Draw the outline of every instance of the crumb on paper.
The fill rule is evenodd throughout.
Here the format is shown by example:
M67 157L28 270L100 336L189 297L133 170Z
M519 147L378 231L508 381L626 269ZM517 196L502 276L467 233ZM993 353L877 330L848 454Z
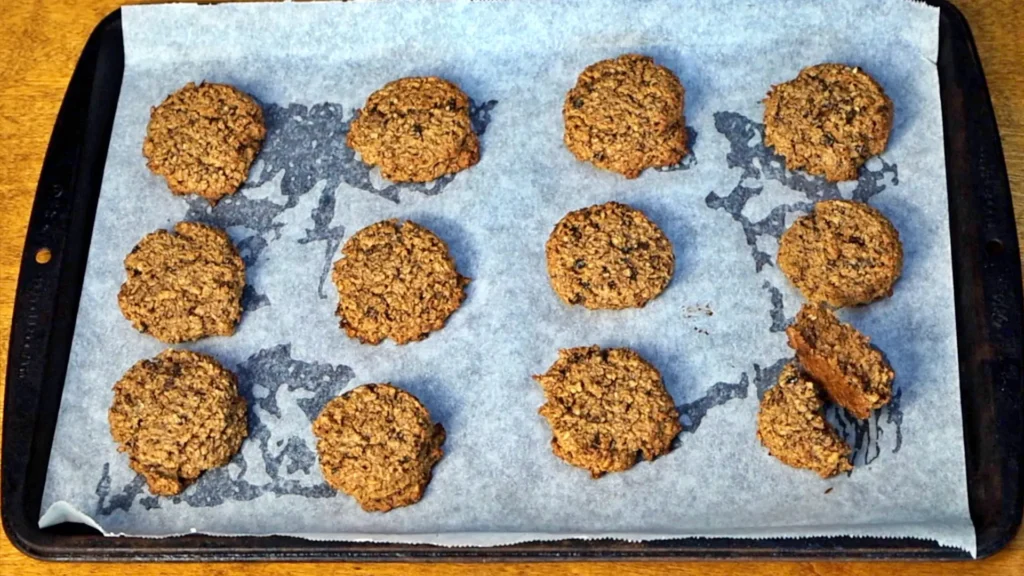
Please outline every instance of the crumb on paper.
M686 319L690 319L702 317L710 317L715 315L710 303L703 303L705 304L690 305L683 307L683 317Z

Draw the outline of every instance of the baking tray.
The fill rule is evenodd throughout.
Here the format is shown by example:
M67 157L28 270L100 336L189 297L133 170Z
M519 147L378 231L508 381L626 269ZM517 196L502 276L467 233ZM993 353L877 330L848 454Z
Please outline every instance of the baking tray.
M87 42L72 77L54 128L40 177L25 244L11 330L4 407L0 505L4 530L17 548L34 557L51 560L126 561L344 560L351 561L407 560L457 561L709 558L874 558L969 559L966 552L920 539L860 537L820 537L800 539L691 538L634 543L612 540L564 540L481 548L453 548L425 545L311 541L292 537L223 537L195 535L158 539L105 537L83 524L64 524L45 529L38 528L42 495L73 334L98 196L124 68L123 42L120 10L101 21ZM961 12L944 0L928 1L941 9L938 67L943 115L969 506L976 532L978 558L993 554L1014 538L1022 518L1021 468L1024 463L1024 404L1022 400L1022 293L1020 258L1011 198L1000 141L986 83L970 29Z

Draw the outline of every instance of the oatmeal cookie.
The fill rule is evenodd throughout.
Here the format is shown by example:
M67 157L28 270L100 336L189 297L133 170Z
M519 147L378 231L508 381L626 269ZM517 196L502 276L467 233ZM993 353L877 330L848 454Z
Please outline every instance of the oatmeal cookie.
M344 244L341 258L334 265L332 277L339 294L337 313L347 334L365 343L378 344L388 337L400 345L425 338L430 332L441 329L450 315L459 308L465 297L465 287L470 281L459 274L446 244L429 230L411 221L402 222L392 219L374 224L359 231Z
M786 167L791 170L805 170L808 174L823 175L829 181L856 180L859 168L871 157L880 154L885 150L893 123L893 104L876 81L861 69L844 65L825 63L802 69L795 79L772 87L765 100L765 143L785 158Z
M607 349L592 346L560 350L557 360L544 375L533 376L544 390L546 402L538 412L548 421L553 433L551 444L555 455L570 464L588 470L594 479L608 472L623 471L633 467L639 458L651 460L668 452L672 442L682 429L674 402L664 386L659 372L634 351L625 348Z
M166 343L179 343L216 335L229 336L233 333L242 313L241 298L245 283L245 264L227 234L221 229L194 222L178 222L172 232L161 230L148 234L133 249L124 262L127 277L118 294L118 303L123 315L140 331L149 334Z
M455 84L437 77L409 77L391 82L372 94L351 124L346 141L348 146L358 152L366 164L379 166L383 177L393 182L426 182L467 169L479 162L479 141L473 129L470 116L471 99Z
M757 422L757 437L768 450L769 454L789 466L811 470L823 478L828 478L853 468L849 460L851 449L826 420L823 413L824 404L816 384L800 374L796 366L791 363L784 367L778 378L777 385L767 391L761 402Z
M870 344L870 339L848 324L841 322L826 305L804 305L798 314L795 323L786 329L790 345L796 352L796 356L804 370L817 382L823 386L832 400L860 419L868 418L872 410L878 409L890 401L895 374L881 352Z
M143 476L153 494L167 496L179 494L205 471L227 464L238 451L247 435L247 403L239 394L235 375L223 367L213 357L189 351L169 349L152 359L140 361L130 368L114 386L114 399L108 414L110 432L120 451L127 453L131 469Z
M619 309L643 306L662 292L669 285L674 269L674 255L672 245L659 228L640 211L621 203L609 202L569 213L557 223L546 244L547 269L553 288L562 300L569 304L580 304L589 309Z
M636 54L628 54L591 64L580 75L574 88L567 93L563 109L565 146L580 160L590 162L601 168L621 174L628 178L637 178L645 168L668 166L678 163L687 153L687 137L684 118L684 89L676 76L669 69L654 63L652 58Z
M235 193L248 176L249 169L258 154L266 134L262 108L253 98L229 85L203 82L198 87L192 82L170 95L158 106L152 109L142 151L152 172L165 178L171 191L177 195L198 194L214 204L222 198Z
M866 304L892 295L893 288L902 271L903 251L898 232L887 218L877 210L864 203L842 200L830 200L817 203L812 213L798 218L781 237L777 260L779 267L808 300L838 307Z
M432 423L428 410L412 395L389 384L368 384L356 388L329 402L316 419L313 426L321 468L325 478L331 486L355 498L364 510L382 512L419 502L431 478L433 466L442 458L445 433L443 425Z

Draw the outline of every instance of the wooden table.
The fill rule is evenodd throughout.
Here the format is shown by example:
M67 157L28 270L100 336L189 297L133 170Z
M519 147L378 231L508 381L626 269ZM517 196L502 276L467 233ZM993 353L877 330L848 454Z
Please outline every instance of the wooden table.
M0 213L0 372L6 374L8 337L20 259L35 188L53 124L75 63L91 30L100 19L119 6L121 0L6 0L0 10ZM208 575L283 574L313 575L326 570L332 574L405 574L409 573L436 574L470 570L492 574L546 573L626 576L672 572L703 575L726 574L740 570L749 575L790 573L807 574L938 574L953 570L964 576L972 574L1024 574L1024 531L1006 549L988 560L957 565L930 563L745 563L740 566L728 563L581 563L460 565L344 564L330 565L290 564L120 565L40 563L19 553L5 537L0 537L0 576L135 574L204 574ZM1016 0L954 0L969 20L981 53L998 120L1008 166L1020 236L1024 214L1024 89L1024 36L1020 30L1022 5Z

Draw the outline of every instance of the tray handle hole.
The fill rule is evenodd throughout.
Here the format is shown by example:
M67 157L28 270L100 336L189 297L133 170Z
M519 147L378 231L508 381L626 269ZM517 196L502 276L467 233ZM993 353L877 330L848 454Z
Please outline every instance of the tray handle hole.
M986 244L986 252L991 256L997 256L1003 253L1004 249L1004 245L1003 242L997 239L991 239Z
M50 262L52 258L52 251L48 248L44 247L37 250L35 254L35 261L39 264L46 264Z

